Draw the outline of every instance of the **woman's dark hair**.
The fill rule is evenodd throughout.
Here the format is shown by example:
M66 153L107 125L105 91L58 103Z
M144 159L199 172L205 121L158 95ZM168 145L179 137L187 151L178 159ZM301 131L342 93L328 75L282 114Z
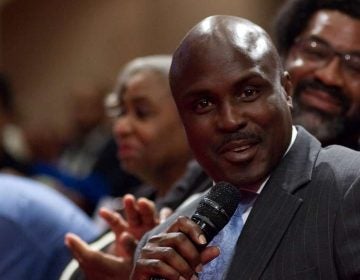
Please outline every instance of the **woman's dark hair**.
M279 11L275 19L273 27L274 29L274 40L279 51L282 56L286 55L291 47L294 41L305 28L312 15L319 10L329 9L330 10L335 10L348 15L356 19L360 19L360 0L288 0Z

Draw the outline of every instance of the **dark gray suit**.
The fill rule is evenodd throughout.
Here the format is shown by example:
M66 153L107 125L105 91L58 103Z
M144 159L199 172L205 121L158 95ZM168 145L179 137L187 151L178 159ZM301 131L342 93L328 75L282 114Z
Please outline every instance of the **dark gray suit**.
M327 279L360 279L360 153L351 150L340 146L332 146L322 149L319 142L302 128L298 127L298 135L292 147L274 171L256 201L238 240L235 253L226 279L232 280L245 279ZM180 215L191 216L197 205L198 199L184 208L180 209L169 220L148 234L153 234L161 231L168 226L170 222ZM142 246L146 240L145 236L138 248Z

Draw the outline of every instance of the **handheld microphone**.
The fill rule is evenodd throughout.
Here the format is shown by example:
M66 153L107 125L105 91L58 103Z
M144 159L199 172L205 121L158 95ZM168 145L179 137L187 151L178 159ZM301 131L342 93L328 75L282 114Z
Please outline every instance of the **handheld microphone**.
M215 235L227 224L237 208L240 200L240 193L238 189L230 184L225 182L220 182L213 186L210 190L207 195L202 198L195 212L191 218L195 223L199 225L203 232L205 236L208 243L212 240Z
M208 244L229 221L232 216L237 208L240 201L240 192L237 188L230 184L226 182L219 182L211 188L209 192L202 198L195 212L191 218L195 223L199 225L203 232L205 236ZM152 277L151 280L166 280L162 278Z

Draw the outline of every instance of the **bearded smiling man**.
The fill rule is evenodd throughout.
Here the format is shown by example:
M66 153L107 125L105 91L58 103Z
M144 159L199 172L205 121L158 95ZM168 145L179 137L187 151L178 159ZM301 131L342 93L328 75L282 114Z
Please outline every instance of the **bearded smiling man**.
M321 141L323 145L334 144L340 144L359 150L360 112L360 4L358 0L289 0L278 14L275 24L276 41L280 54L283 58L286 69L290 74L294 86L293 103L294 107L293 114L293 120L295 124L299 124L303 126Z

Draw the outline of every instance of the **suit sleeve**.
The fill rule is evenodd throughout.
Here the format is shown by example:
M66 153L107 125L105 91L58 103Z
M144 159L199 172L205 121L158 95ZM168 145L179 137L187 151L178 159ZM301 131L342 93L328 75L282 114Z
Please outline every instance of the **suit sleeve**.
M344 279L360 279L360 177L358 177L350 187L345 194L342 202L337 213L334 236L335 247L335 260L338 272L339 272L339 278Z

